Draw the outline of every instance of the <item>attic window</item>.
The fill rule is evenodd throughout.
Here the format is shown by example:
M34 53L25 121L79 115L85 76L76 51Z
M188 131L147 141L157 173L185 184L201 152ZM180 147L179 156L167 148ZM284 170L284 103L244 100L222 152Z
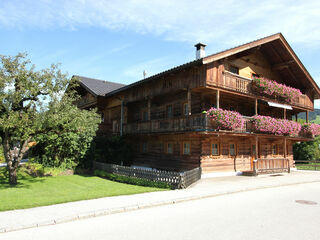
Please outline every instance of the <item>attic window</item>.
M235 74L239 74L239 68L234 66L230 66L229 69L229 71Z
M253 73L252 74L252 78L259 78L261 76L259 74Z

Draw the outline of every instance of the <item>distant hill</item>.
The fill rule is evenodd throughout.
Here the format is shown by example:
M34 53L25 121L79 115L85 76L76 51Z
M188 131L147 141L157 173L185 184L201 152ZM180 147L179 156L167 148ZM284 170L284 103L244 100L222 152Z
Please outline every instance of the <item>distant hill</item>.
M309 118L310 122L314 122L315 123L320 124L320 109L314 109L314 112L309 112ZM298 115L298 119L302 119L305 120L306 118L306 114L304 113L299 113Z

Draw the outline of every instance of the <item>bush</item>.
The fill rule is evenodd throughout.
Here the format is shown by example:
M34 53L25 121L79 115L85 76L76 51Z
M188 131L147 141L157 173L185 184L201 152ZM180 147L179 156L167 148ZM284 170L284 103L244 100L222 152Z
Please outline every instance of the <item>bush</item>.
M88 152L83 163L84 166L81 167L85 168L92 167L92 161L94 160L100 162L120 165L129 166L132 164L132 151L130 145L125 142L123 138L116 136L113 137L97 136L94 140L89 151Z
M3 148L1 144L0 147L0 163L5 162L4 153L3 152Z
M152 187L168 189L172 189L172 186L164 182L154 181L138 178L134 178L120 175L108 173L102 170L95 170L94 173L94 175L108 179L114 181L124 183L141 186Z
M320 136L318 137L316 137L314 141L302 142L296 143L293 145L293 149L294 159L297 160L316 160L320 158L320 151L319 147L320 143Z

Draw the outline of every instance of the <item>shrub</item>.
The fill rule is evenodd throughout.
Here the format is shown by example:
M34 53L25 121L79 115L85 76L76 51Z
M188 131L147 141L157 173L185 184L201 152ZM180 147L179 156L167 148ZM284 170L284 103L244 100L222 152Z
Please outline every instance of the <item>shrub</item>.
M154 181L146 180L146 179L127 177L129 176L123 176L121 175L108 173L102 170L95 170L94 173L94 175L108 179L114 181L124 183L141 186L152 187L170 189L172 189L172 187L168 184L164 182Z
M206 113L209 119L213 120L217 125L217 129L222 129L233 130L237 128L243 128L244 124L244 120L241 115L240 113L233 111L226 110L214 108L210 108Z
M283 135L298 136L300 132L301 128L301 124L298 123L294 121L292 121L285 119L278 119L267 116L263 116L258 115L254 116L252 121L254 130L260 132L265 133L269 133L277 135Z
M277 83L276 81L265 78L259 77L261 78L255 78L253 79L254 85L259 91L267 95L274 97L280 97L284 99L285 101L290 103L295 99L301 96L302 94L300 90L295 88L290 87L283 84Z

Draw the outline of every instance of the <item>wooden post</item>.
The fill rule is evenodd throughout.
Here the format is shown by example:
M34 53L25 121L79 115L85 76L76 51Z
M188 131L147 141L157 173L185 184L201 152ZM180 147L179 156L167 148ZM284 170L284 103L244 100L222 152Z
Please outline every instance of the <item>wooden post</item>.
M256 147L255 158L257 161L258 157L258 148L259 150L258 145L258 136L256 136L256 140L255 143Z
M220 90L217 90L216 99L216 108L219 109L220 107Z
M295 114L295 119L297 123L298 120L298 114Z
M188 115L191 115L191 89L188 89L187 95L187 99L188 111Z
M306 111L306 121L308 124L309 120L309 111Z
M124 135L123 134L123 122L124 108L124 102L125 101L121 100L121 111L120 126L120 136Z
M284 119L286 119L286 109L284 107Z
M255 102L255 115L258 115L258 100L256 97Z
M151 119L151 100L152 99L148 98L147 106L148 116L148 121L152 120Z

